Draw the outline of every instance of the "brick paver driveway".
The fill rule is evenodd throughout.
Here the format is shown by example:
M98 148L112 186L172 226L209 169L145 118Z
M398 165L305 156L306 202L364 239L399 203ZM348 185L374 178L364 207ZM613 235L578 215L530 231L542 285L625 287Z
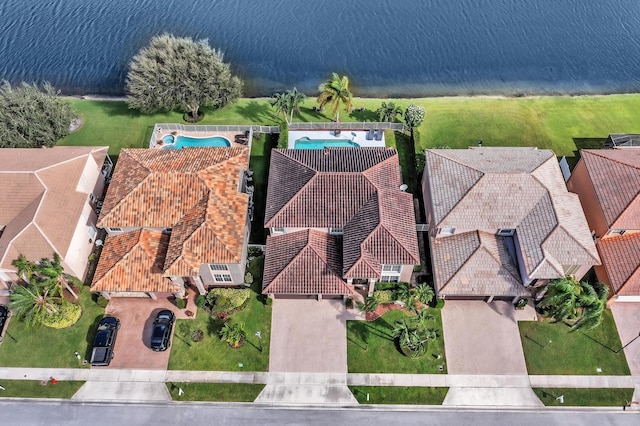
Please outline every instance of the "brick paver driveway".
M489 303L481 301L457 301L447 300L442 312L442 317L448 373L453 374L527 374L526 366L514 309L511 303L500 301Z
M630 344L623 350L632 375L640 375L640 338L630 343L634 338L638 337L640 330L640 303L624 302L616 302L611 305L612 311L616 324L622 345Z
M309 299L275 299L273 305L269 372L276 372L347 373L346 334L346 320L356 319L358 313L354 310L347 310L341 300L324 300L320 301Z

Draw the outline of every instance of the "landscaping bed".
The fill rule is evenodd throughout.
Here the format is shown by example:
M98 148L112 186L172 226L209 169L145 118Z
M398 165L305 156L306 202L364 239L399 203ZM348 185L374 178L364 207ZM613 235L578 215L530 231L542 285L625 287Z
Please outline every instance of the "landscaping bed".
M441 405L447 393L449 388L445 387L411 387L389 386L349 386L349 388L360 404L397 404L420 405Z
M566 325L560 322L553 323L549 320L537 321L522 321L518 323L528 374L536 375L629 375L630 373L622 347L611 311L605 310L602 324L594 330L585 331L577 330L573 331Z

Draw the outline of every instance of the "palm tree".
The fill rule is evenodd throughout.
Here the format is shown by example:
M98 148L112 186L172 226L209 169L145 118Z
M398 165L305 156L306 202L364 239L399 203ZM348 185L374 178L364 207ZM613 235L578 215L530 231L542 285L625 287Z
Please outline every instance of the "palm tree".
M287 118L289 113L289 102L287 93L280 93L278 92L273 95L270 101L271 106L275 108L277 114L282 114L287 124L291 124L290 123Z
M242 343L246 337L244 329L244 323L242 322L232 325L227 321L222 328L219 333L221 339L234 348L238 348Z
M34 284L30 284L26 287L17 285L12 288L10 296L10 302L11 310L15 313L16 317L24 321L29 328L38 324L47 316L58 311L60 304L60 300L51 294L49 288Z
M393 332L394 337L396 337L401 348L404 348L410 352L409 357L416 358L422 355L426 352L428 340L437 336L437 332L433 333L434 330L424 330L408 323L406 317L403 317L402 321L396 322Z
M377 299L375 297L371 296L367 296L364 300L364 302L357 302L357 307L361 312L366 313L364 314L374 312L377 308L379 303Z
M394 104L394 102L390 102L387 104L386 102L382 102L381 107L376 110L376 112L378 115L379 121L384 122L395 122L397 115L402 115L403 111L401 107Z
M30 261L21 253L18 258L12 261L12 265L17 268L17 273L24 281L28 283L33 275L36 267L35 263Z
M341 105L344 105L345 111L348 112L352 109L352 94L349 90L349 80L347 76L340 77L337 73L332 73L332 77L321 84L318 89L320 94L317 100L321 108L325 106L329 106L330 110L336 117L336 122L339 122L339 112Z
M583 327L588 329L596 327L601 323L608 293L608 288L601 284L596 286L596 288L587 282L580 282L570 277L564 279L553 281L547 285L546 291L544 296L537 306L545 311L553 318L557 321L562 321L569 325L574 329L582 328Z
M43 257L37 265L35 273L39 276L39 280L43 286L50 287L52 295L57 295L62 296L65 289L77 300L78 296L73 290L61 264L61 259L58 253L53 253L53 261Z
M416 326L424 328L427 322L435 320L435 316L431 314L429 310L423 308L420 311L416 312L415 320Z
M402 301L406 304L408 304L409 300L411 297L411 291L408 283L399 283L398 287L397 287L395 295L396 295L396 299Z
M418 301L424 305L428 305L433 299L435 295L433 288L429 285L425 283L417 285L414 291L414 295Z
M292 90L288 90L286 93L287 100L290 117L288 124L290 124L293 122L293 118L294 110L298 114L300 114L300 105L307 96L303 93L298 91L295 86Z

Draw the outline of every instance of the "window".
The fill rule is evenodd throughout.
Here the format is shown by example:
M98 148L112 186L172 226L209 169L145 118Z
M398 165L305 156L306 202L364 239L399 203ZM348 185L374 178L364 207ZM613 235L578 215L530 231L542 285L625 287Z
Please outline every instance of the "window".
M609 234L617 234L621 235L621 236L625 234L626 230L622 229L611 229L609 232Z
M223 264L209 264L210 269L213 271L228 271L228 269L227 265Z
M111 232L122 232L122 228L118 227L111 227L107 229Z
M96 238L97 232L96 228L92 225L87 228L88 232L89 235L92 240Z
M92 203L96 201L96 198L93 193L90 193L89 196L89 201Z
M379 282L399 282L399 275L382 275L382 276Z
M284 233L285 231L284 227L272 227L272 233Z
M226 274L214 274L214 280L217 282L232 282L232 279L230 275Z
M329 229L329 233L332 235L343 235L344 233L343 228L341 227L330 227Z
M580 266L578 265L571 265L569 266L565 266L565 274L568 275L575 275L575 274L580 268Z
M403 265L383 265L382 267L382 271L385 272L391 272L399 274L401 272L402 266Z
M455 232L455 228L441 228L439 232L439 234L444 235L453 235Z
M500 229L497 235L500 236L513 236L515 233L515 229Z

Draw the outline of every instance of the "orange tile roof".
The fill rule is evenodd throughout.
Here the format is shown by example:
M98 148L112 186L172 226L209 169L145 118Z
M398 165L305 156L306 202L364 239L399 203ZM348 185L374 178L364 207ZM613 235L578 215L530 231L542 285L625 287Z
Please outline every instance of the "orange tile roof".
M163 275L162 266L168 245L169 235L158 231L146 229L117 235L109 236L106 240L93 280L91 291L149 292L176 292L179 288Z
M193 148L178 150L148 149L122 149L103 208L98 226L105 227L173 228L164 261L160 266L166 276L198 276L201 263L241 263L249 196L239 191L241 173L247 169L249 150L245 147L231 148Z

